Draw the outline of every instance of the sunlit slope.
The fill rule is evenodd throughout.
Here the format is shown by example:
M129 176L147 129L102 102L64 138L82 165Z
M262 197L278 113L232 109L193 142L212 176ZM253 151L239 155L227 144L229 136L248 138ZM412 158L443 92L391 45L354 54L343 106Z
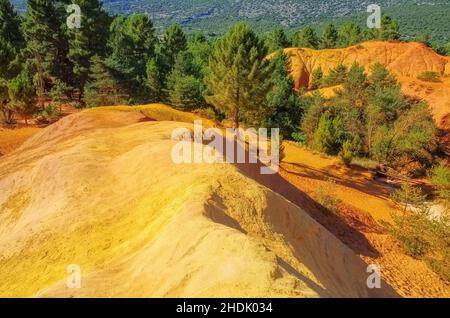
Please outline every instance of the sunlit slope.
M450 57L441 56L422 43L385 42L371 41L347 48L337 49L316 50L305 48L294 48L286 49L285 53L290 57L292 73L296 88L309 87L311 83L313 71L320 67L326 75L330 70L339 64L343 64L349 67L355 62L365 67L368 72L373 64L379 63L387 67L392 73L396 75L402 84L402 88L405 94L418 97L427 100L438 124L443 125L442 121L446 115L450 113ZM439 73L442 77L442 83L431 83L418 80L417 76L429 71Z
M174 165L169 155L175 142L170 140L172 130L188 123L150 121L142 113L155 111L150 105L134 111L129 108L115 108L88 110L65 118L30 139L18 150L0 159L0 296L84 297L89 296L114 297L130 296L143 297L262 297L393 296L391 289L383 284L383 289L371 290L366 288L367 266L355 254L299 208L282 197L243 175L233 165ZM70 263L80 265L82 273L81 289L66 288L67 267Z

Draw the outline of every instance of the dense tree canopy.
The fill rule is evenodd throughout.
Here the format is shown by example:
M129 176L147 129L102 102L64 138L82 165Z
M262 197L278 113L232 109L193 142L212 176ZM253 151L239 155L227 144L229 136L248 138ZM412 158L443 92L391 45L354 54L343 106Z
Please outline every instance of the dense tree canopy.
M268 77L270 71L268 62L265 58L267 52L263 43L251 29L248 25L241 23L236 25L222 38L217 41L213 50L209 63L210 73L207 81L211 96L208 96L207 101L226 114L231 116L235 127L239 127L239 116L245 113L257 112L260 111L266 94L270 85Z

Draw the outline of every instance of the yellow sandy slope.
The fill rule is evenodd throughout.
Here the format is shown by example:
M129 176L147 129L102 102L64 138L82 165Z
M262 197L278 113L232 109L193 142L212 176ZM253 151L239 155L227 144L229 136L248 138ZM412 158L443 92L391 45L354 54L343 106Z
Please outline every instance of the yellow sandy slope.
M89 296L116 297L125 296L148 297L269 297L396 296L383 282L383 289L371 290L366 288L367 265L348 248L299 208L282 197L245 176L234 165L174 165L169 157L174 141L169 140L172 130L187 123L150 121L142 113L154 112L156 105L133 110L115 107L85 111L65 118L32 137L18 150L0 159L0 296L84 297ZM70 263L80 265L82 273L81 289L66 288L67 267Z

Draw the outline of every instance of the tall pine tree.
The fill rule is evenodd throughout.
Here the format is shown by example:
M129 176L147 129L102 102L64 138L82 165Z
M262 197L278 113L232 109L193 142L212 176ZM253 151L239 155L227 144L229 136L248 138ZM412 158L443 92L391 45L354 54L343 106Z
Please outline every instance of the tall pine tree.
M164 39L164 43L163 47L166 57L169 69L171 69L175 63L175 59L179 53L187 49L187 40L185 35L182 29L178 25L174 24L167 29L166 34Z
M65 19L65 10L60 1L50 0L29 0L27 3L27 12L23 23L23 27L26 43L26 55L28 59L33 61L35 68L38 96L41 107L43 107L43 100L45 92L45 86L51 76L56 76L68 82L71 76L71 67L67 59L68 43L63 31Z
M97 55L94 55L91 60L90 77L88 82L84 88L84 100L88 107L105 106L124 104L126 103L129 97L126 91L118 78L117 72L109 67L103 59Z
M90 60L95 54L104 57L106 54L106 46L109 35L109 27L112 20L103 9L100 0L73 0L73 4L79 5L81 10L81 22L80 28L68 29L69 43L68 59L72 62L74 77L73 84L79 91L79 100L81 100L84 87L89 78Z
M290 67L289 58L280 50L271 61L273 68L273 74L271 78L273 84L271 89L266 98L266 104L268 108L269 114L264 123L266 127L273 127L280 128L280 133L282 137L288 139L292 138L293 133L298 132L301 118L303 110L300 98L294 90L294 81L289 72Z
M271 83L269 80L271 71L269 66L269 62L265 59L267 52L263 43L246 23L239 23L232 27L225 36L218 40L214 48L209 62L210 74L207 81L208 87L213 96L207 96L207 101L212 104L215 108L225 113L232 118L235 128L239 127L239 117L243 112L256 111L261 110L265 96L270 88Z
M319 40L315 31L312 27L308 26L307 26L293 34L292 41L292 43L294 47L308 48L317 49L319 45Z
M23 45L23 37L20 28L20 19L18 15L11 4L8 0L0 0L0 111L2 115L2 120L7 123L12 123L14 120L13 106L9 104L10 100L8 87L8 83L19 73L21 64L19 58L19 52Z
M147 79L147 64L149 60L155 56L155 45L157 41L152 21L146 15L140 14L133 14L127 17L122 16L115 18L111 25L111 37L109 41L109 46L111 50L111 54L107 60L107 64L123 76L121 80L125 83L129 91L130 96L134 98L133 102L140 102L148 100Z
M336 28L333 24L328 24L325 28L321 37L320 42L320 48L325 49L331 48L335 48L337 46L338 40L338 32Z
M279 50L279 49L283 49L289 47L291 43L290 42L287 37L283 29L279 28L275 28L272 32L271 31L265 40L265 43L267 47L269 52L275 52Z

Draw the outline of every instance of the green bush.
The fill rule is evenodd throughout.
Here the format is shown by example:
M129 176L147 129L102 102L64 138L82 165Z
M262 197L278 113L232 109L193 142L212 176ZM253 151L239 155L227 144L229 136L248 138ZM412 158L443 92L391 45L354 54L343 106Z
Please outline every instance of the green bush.
M426 71L417 76L418 79L423 81L430 82L441 82L441 75L437 72L430 71Z
M449 202L450 202L450 171L448 167L444 164L442 163L439 165L434 167L431 172L431 180L433 184L436 188L437 193L440 198Z
M49 104L49 105L39 112L39 115L45 118L56 116L61 116L62 114L62 112L53 104Z
M352 162L353 159L355 155L352 143L350 140L346 140L343 145L342 149L339 153L338 155L341 162L347 166L349 166Z
M424 261L430 268L448 282L450 278L450 221L445 213L438 217L431 214L428 205L425 201L425 197L420 189L409 186L403 186L394 197L395 201L405 207L402 212L393 215L394 224L391 228L391 232L394 237L398 239L406 253L413 257Z

